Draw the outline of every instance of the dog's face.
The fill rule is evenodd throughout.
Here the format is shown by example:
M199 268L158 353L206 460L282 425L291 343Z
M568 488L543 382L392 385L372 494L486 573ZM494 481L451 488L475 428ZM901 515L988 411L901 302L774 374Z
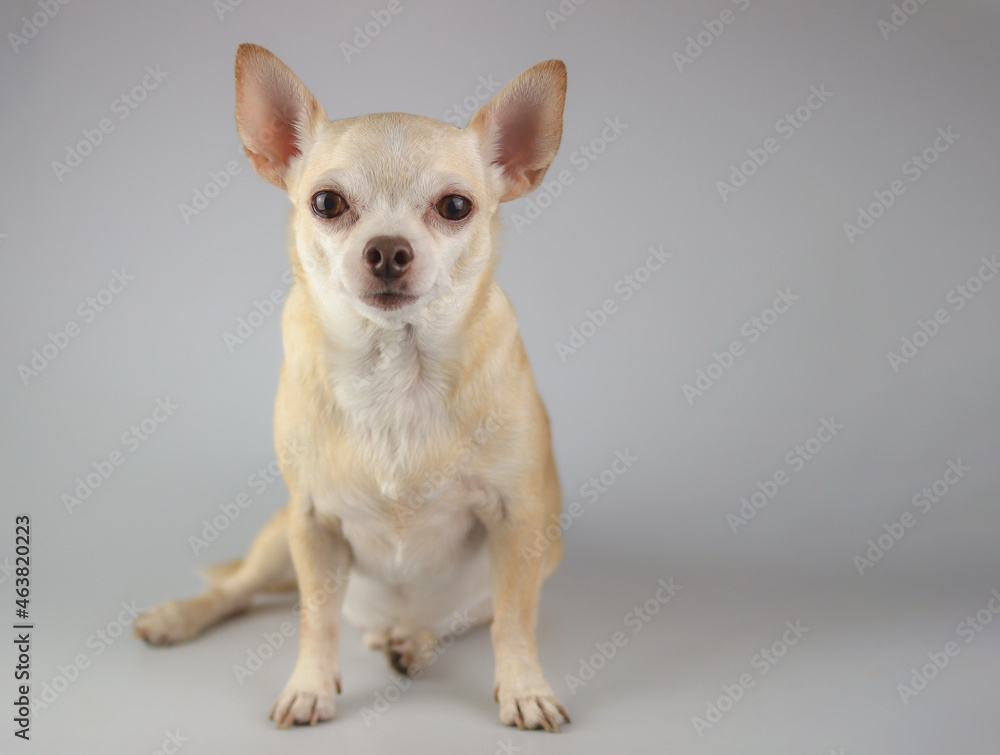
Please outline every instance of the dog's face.
M400 315L452 289L460 281L481 270L488 260L490 225L498 200L487 181L487 170L473 135L446 124L403 114L380 114L327 123L303 152L302 158L288 177L287 188L294 207L294 225L302 261L314 283L331 288L357 302L364 312L376 317L395 311Z
M254 45L241 45L237 55L237 122L248 156L259 174L287 190L292 203L297 255L310 284L320 297L342 296L366 317L377 322L406 321L429 302L459 289L488 267L493 248L493 229L498 205L533 189L541 182L560 142L566 68L557 60L537 65L510 83L462 129L428 118L394 112L330 121L303 84L272 53Z

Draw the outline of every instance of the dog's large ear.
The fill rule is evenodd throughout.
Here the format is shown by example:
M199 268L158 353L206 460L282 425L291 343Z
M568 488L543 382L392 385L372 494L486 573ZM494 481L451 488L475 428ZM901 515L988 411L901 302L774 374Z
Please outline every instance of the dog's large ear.
M236 116L237 128L249 160L258 174L281 188L286 188L285 176L290 164L299 154L326 118L325 112L308 90L289 68L267 49L254 44L245 43L238 46L235 68L236 88Z
M566 86L566 68L561 60L549 60L528 69L509 83L473 116L466 128L476 132L497 173L502 186L501 201L514 199L536 188L541 182L560 145Z

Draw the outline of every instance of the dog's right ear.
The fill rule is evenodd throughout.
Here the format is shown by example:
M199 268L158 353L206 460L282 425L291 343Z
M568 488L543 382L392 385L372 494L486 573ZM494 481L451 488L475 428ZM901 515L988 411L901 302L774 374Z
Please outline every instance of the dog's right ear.
M473 116L466 128L477 134L500 186L500 201L509 201L539 187L560 145L566 86L566 67L561 60L550 60L538 64L517 76Z
M267 49L254 44L245 43L238 46L235 66L236 88L236 116L237 128L247 155L256 172L262 177L281 188L287 188L285 179L289 166L313 137L326 118L325 112L308 90L289 68Z

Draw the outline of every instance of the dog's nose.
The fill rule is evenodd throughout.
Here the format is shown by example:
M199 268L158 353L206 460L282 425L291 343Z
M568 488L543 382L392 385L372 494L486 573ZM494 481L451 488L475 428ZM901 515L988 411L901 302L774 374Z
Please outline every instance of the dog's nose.
M399 236L379 236L371 239L366 245L363 252L363 257L371 272L374 276L388 280L400 278L404 275L414 256L412 248L408 241L404 238Z

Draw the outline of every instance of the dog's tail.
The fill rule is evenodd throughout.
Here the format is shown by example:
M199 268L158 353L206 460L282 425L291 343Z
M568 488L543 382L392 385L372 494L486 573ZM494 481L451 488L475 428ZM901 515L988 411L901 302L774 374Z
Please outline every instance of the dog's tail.
M199 571L200 576L210 585L214 585L220 582L224 578L234 573L239 569L243 562L243 558L237 558L229 561L212 564L202 568Z
M224 579L239 570L243 563L243 558L237 558L229 561L212 564L199 570L201 577L210 585L216 585ZM259 590L260 592L271 593L297 591L298 587L296 580L286 580L267 585Z

